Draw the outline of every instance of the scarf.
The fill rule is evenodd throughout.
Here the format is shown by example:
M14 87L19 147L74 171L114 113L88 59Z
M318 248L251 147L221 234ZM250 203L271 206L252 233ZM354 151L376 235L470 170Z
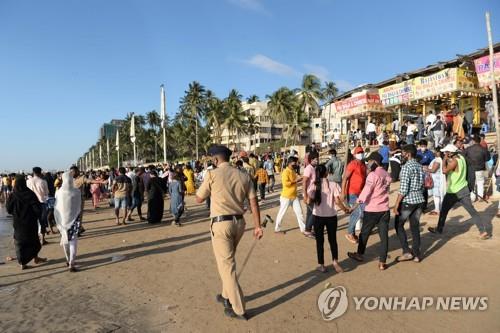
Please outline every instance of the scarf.
M74 187L73 179L68 171L62 175L62 180L63 180L61 188L56 192L55 199L54 216L57 227L61 234L61 245L68 244L68 235L67 231L73 226L81 211L81 194L80 190Z

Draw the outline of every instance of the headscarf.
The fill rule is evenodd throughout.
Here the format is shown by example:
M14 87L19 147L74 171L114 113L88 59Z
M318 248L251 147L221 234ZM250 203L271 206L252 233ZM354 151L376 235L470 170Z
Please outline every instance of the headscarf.
M81 211L81 194L80 190L74 187L73 179L68 171L62 175L62 185L55 195L55 199L54 215L57 226L61 234L61 245L68 243L67 232L75 222Z
M27 221L27 216L32 212L37 218L41 213L41 205L38 204L38 199L33 191L30 190L27 186L25 177L21 175L17 175L15 179L15 183L14 188L12 194L7 202L7 209L8 213L14 215L17 220L23 222Z

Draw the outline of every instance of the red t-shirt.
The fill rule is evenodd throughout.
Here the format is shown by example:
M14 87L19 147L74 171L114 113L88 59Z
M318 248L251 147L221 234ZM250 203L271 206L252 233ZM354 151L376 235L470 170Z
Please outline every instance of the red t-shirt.
M347 194L359 195L362 191L365 184L366 176L366 167L364 163L358 160L352 160L347 166L347 171L352 174L348 180L348 187Z

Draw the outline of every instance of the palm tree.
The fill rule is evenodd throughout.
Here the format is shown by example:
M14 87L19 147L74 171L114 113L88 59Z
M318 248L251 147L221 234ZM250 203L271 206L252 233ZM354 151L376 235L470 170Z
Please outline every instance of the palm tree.
M300 142L301 134L310 128L309 116L307 114L300 106L300 104L297 104L292 113L292 117L289 126L289 135L291 136L293 141L293 145L295 145L296 141Z
M246 123L245 115L243 112L241 100L242 96L234 89L232 89L227 97L224 101L224 106L226 117L224 125L227 129L229 133L229 141L231 141L232 135L235 134L239 138L239 133L245 133L246 130L244 126Z
M223 101L218 98L209 90L207 90L206 99L207 97L207 109L206 115L207 125L213 132L213 141L216 143L220 143L222 138L222 126L225 118L225 110Z
M196 160L200 159L199 158L198 143L198 130L200 118L204 117L205 105L205 88L201 84L195 81L189 84L188 89L185 93L185 96L181 98L181 110L194 122L195 126L195 144Z
M154 110L151 111L147 113L146 114L146 120L150 129L152 130L152 132L154 143L154 156L155 162L158 161L157 157L158 135L158 130L161 125L161 118L159 114Z
M331 103L333 103L333 99L337 96L339 91L336 85L333 81L327 81L329 82L325 82L325 85L323 89L323 97L325 102L328 103L329 110L328 113L328 131L332 130L331 129L330 123L331 123L330 119L331 115Z
M252 104L256 102L259 102L260 101L258 96L254 94L252 95L247 98L247 102L248 104Z
M266 98L269 99L267 106L267 111L269 116L274 122L282 124L284 126L283 131L286 127L287 134L285 136L285 150L288 142L289 134L289 128L288 124L291 118L292 112L297 103L297 99L293 91L285 87L282 87L276 91L271 95L267 95Z
M322 99L323 95L321 89L321 83L319 79L315 75L311 74L304 74L301 87L297 91L300 100L301 106L306 113L310 116L310 110L314 115L318 115L319 106L318 102Z
M255 135L256 133L260 128L260 123L257 119L255 115L250 115L248 116L247 117L246 125L249 135L250 133L250 138L252 142L253 140L256 147L255 139Z

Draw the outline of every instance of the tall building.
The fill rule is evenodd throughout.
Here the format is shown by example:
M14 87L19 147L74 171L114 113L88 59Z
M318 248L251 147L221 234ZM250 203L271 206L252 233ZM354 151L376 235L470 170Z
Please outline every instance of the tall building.
M238 147L243 150L254 150L257 148L265 146L267 143L279 140L283 138L283 125L274 123L267 114L267 102L255 102L250 104L245 102L242 105L246 117L251 115L255 116L256 120L259 124L254 133L250 133L247 129L248 133L232 134L230 139L229 131L226 129L223 130L221 143L225 145L232 146L236 145Z

